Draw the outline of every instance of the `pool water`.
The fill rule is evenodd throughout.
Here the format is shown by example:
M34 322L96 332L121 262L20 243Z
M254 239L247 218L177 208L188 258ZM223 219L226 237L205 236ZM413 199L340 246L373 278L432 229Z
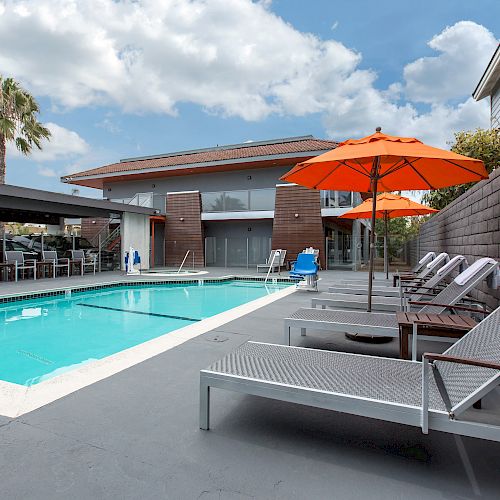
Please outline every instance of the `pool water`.
M0 306L0 380L28 386L38 383L94 360L100 359L256 299L283 289L289 284L266 285L256 282L233 281L223 283L189 284L147 285L139 287L121 287L75 293L70 297L57 296L9 303Z

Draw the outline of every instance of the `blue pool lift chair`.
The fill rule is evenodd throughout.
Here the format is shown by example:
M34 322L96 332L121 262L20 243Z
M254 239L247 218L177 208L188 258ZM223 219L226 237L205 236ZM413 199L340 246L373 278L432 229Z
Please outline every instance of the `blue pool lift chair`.
M296 288L304 288L317 291L318 289L317 283L318 279L318 271L319 267L317 263L315 255L311 253L300 253L297 258L290 273L290 278L297 280ZM305 280L305 286L300 284Z

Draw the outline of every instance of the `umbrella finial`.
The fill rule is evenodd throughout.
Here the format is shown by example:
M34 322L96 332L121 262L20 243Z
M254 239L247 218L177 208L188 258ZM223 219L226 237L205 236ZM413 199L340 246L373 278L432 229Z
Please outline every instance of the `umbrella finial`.
M376 132L380 133L382 129L380 126L378 127L376 127Z

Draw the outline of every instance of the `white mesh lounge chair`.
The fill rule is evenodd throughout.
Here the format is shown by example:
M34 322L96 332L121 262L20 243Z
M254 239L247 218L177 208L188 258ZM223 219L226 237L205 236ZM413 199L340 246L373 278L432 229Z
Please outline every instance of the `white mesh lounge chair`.
M372 290L372 296L397 297L401 296L401 288L406 289L415 288L418 286L432 288L439 284L444 278L457 269L461 272L468 266L467 260L462 255L458 255L449 260L445 265L444 260L436 258L427 265L431 272L427 276L422 279L414 279L410 281L404 281L400 283L400 287L385 286L374 283ZM360 295L368 295L368 286L365 279L364 282L350 283L339 283L328 288L329 293L336 293Z
M473 405L499 385L500 381L500 309L497 309L443 354L424 354L424 362L410 361L263 343L247 342L200 373L200 429L209 430L210 388L217 388L382 420L420 427L424 433L434 430L500 442L500 411L474 409Z
M434 252L428 252L425 256L421 258L418 262L412 269L410 272L401 272L403 273L396 272L393 276L393 283L395 287L397 282L397 281L403 279L412 279L424 270L425 270L426 265L430 263L436 256Z
M31 273L34 280L36 280L36 260L32 259L25 259L22 251L5 251L5 262L8 264L15 264L15 281L18 282L19 272L23 278L26 272Z
M86 256L84 250L71 250L71 259L75 261L81 261L81 275L83 276L86 268L91 268L94 275L96 271L96 264L97 256Z
M278 270L285 265L285 259L287 251L282 249L278 249L276 250L272 250L270 254L268 259L265 264L257 264L257 272L268 271L272 263L272 267L271 271Z
M400 333L395 313L386 313L308 308L301 308L284 320L284 343L290 345L291 328L299 328L302 336L306 336L306 330L309 329L343 333L358 334L398 338ZM455 305L469 292L486 278L497 273L498 263L495 259L483 258L473 263L470 267L460 274L445 288L428 302L409 302L413 306L421 306L420 313L440 314L450 310L470 310L470 307ZM440 337L429 337L428 340L444 340ZM446 342L452 339L445 339Z
M442 266L443 260L438 261L438 256L428 265L432 267L433 274L427 281L414 285L418 281L401 283L397 290L397 296L393 294L393 289L386 291L391 292L390 296L383 296L384 289L377 289L378 295L372 298L372 309L378 311L383 311L396 312L404 309L406 305L407 301L417 301L423 299L425 295L430 295L433 290L457 269L463 266L466 261L465 257L461 256L457 256ZM367 294L351 293L342 288L331 287L330 291L336 290L338 293L328 293L312 300L312 307L330 307L344 309L367 309ZM358 291L365 289L355 289Z
M57 273L57 269L65 270L65 273L69 278L70 274L70 263L69 259L65 258L58 258L56 251L51 251L43 250L42 252L43 260L48 262L52 262L53 270L53 278L56 278Z

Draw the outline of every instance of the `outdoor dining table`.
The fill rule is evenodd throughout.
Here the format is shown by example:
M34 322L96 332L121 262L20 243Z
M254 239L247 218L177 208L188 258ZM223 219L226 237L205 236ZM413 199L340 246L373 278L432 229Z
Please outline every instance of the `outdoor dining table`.
M15 279L15 264L13 263L8 263L2 262L4 263L0 263L0 279L3 281L14 281Z
M413 332L413 326L415 322L419 324L418 330L422 335L429 336L444 337L458 339L462 337L478 323L469 316L454 314L429 314L414 312L397 312L397 321L399 326L400 356L401 359L410 359L409 339Z
M53 261L37 261L36 263L36 267L37 279L48 277L53 277Z

